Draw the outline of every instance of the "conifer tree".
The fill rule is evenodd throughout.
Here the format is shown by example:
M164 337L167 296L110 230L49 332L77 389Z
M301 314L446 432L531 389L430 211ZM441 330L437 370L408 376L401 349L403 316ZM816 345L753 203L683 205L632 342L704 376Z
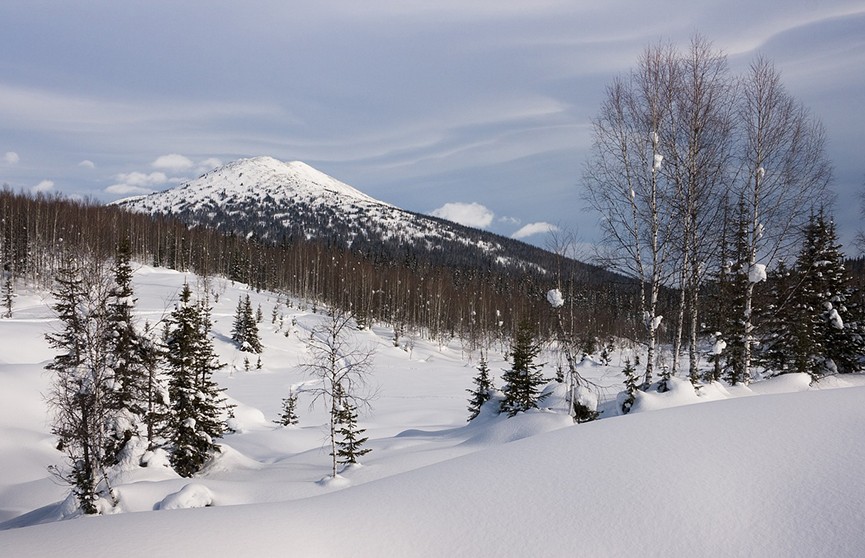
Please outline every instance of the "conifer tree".
M117 461L123 448L132 437L140 435L147 411L148 375L145 368L145 359L152 358L144 352L153 349L152 344L143 344L133 319L133 311L135 302L132 284L131 252L128 243L123 241L118 248L113 267L114 284L110 292L107 308L108 334L107 345L109 357L108 365L113 371L116 382L110 403L115 412L115 420L106 450Z
M337 415L337 422L340 426L335 432L341 437L336 443L336 462L342 465L357 464L357 459L370 452L370 448L360 449L369 438L360 436L366 431L358 427L357 422L358 415L357 408L350 399L344 397L344 392L340 387L339 404Z
M823 285L820 319L818 328L825 352L825 373L833 372L848 373L862 370L862 358L865 353L865 324L861 308L856 301L855 291L850 285L850 276L844 265L844 257L838 240L834 222L824 216L821 211L816 222L822 240L821 244L820 259L813 264L819 270Z
M468 421L472 420L478 416L482 407L491 397L494 388L485 355L482 354L477 367L478 374L472 379L475 385L475 389L466 390L471 396L469 403L468 410L470 414Z
M261 353L263 349L260 339L257 320L253 312L249 295L247 294L243 300L239 300L236 310L232 332L232 340L236 342L241 351L256 353Z
M171 314L169 326L166 336L166 362L168 367L171 410L169 419L171 455L170 460L173 467L181 476L190 477L201 469L211 454L221 450L214 440L222 436L227 428L222 417L227 408L220 390L212 378L213 372L223 367L214 351L210 334L211 325L208 306L192 301L192 294L188 284L184 284L179 303Z
M11 318L13 314L12 313L15 295L13 276L11 272L3 272L2 299L3 306L5 309L3 316L5 318Z
M773 291L775 312L769 321L764 342L766 364L779 373L790 372L808 373L816 380L828 373L855 371L861 369L860 357L865 353L865 333L861 324L861 314L854 301L833 224L821 213L813 216L805 230L803 246L797 259L795 272L785 286L778 281Z
M638 390L638 380L637 373L629 359L627 359L623 373L625 377L624 383L625 385L625 396L621 403L620 407L623 414L629 413L636 400L636 393Z
M288 397L282 400L282 412L277 420L273 421L277 424L284 426L290 426L298 424L299 419L296 413L297 400L298 396L293 390L291 390Z
M520 324L511 350L512 366L503 376L505 384L503 388L504 397L500 406L500 412L506 412L510 418L531 408L538 408L538 403L542 398L539 389L546 381L541 374L541 365L535 364L534 360L539 355L541 348L534 338L531 324L525 321Z
M106 303L108 286L102 273L86 273L70 256L58 271L54 294L56 301L53 307L62 326L60 331L45 335L49 345L59 352L46 367L54 373L49 399L52 415L52 433L58 437L58 449L67 453L68 469L52 469L59 478L70 484L83 512L87 514L96 514L100 511L99 500L104 499L115 504L107 472L113 458L106 450L111 425L115 419L115 410L110 403L115 380L113 372L108 365Z

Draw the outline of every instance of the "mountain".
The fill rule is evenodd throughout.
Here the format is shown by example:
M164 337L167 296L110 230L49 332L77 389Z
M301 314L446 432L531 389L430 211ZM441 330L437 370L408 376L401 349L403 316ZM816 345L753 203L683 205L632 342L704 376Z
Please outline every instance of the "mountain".
M525 243L441 219L404 210L373 198L301 162L282 162L270 157L256 157L234 161L170 190L121 200L114 203L128 210L156 215L170 215L196 226L204 226L263 242L284 243L298 238L313 239L349 247L377 261L431 260L435 264L464 268L516 268L546 275L560 264L555 255ZM569 264L583 277L599 280L610 275L598 268L570 260Z

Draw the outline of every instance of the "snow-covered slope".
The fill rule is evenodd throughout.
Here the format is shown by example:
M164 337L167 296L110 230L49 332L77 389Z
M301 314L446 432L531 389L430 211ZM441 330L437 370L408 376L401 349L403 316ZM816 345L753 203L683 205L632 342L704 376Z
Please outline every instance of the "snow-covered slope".
M331 556L859 556L865 545L865 485L862 481L865 375L832 376L811 387L805 375L788 375L742 388L713 383L696 392L688 381L673 380L670 392L643 394L631 414L619 417L607 402L602 420L574 425L564 410L560 387L553 382L544 409L507 418L486 407L479 418L466 425L468 393L475 370L458 341L447 347L406 334L400 348L392 346L390 331L381 325L355 334L355 343L377 348L371 383L380 391L371 411L360 417L372 452L335 482L318 482L330 472L328 450L324 448L326 415L321 407L310 407L309 379L300 367L310 329L327 318L301 303L211 276L206 286L212 297L215 347L226 367L214 376L236 407L233 433L220 440L224 451L195 479L180 478L165 466L133 467L115 481L120 507L118 515L60 521L67 489L53 481L46 467L60 461L43 402L50 376L42 367L54 355L42 336L57 326L44 293L19 291L12 319L0 319L0 557L59 556ZM138 318L155 323L170 309L184 281L202 290L205 282L189 274L140 266L134 278ZM229 341L235 306L247 293L265 317L260 326L264 348L261 369L244 370L244 356ZM624 349L608 367L588 359L581 364L581 375L607 387L608 399L621 387L623 361L635 355ZM272 424L289 389L299 393L299 426L284 428ZM498 346L488 354L497 387L506 364ZM546 377L553 376L554 359L544 356Z
M389 245L402 255L407 247L451 260L464 254L464 259L482 267L497 266L541 268L542 250L488 232L470 228L437 218L409 212L373 198L301 162L282 162L270 157L256 157L231 162L181 186L157 193L120 200L114 203L129 210L158 215L173 215L190 224L207 226L234 233L278 242L288 237L323 238L330 242L341 242L354 248L379 253Z
M194 180L175 188L154 194L124 199L114 203L142 212L179 214L188 211L208 211L215 206L241 203L253 205L270 203L287 204L293 201L303 202L315 206L328 206L346 209L361 207L368 209L383 209L391 207L299 161L285 163L270 157L263 156L235 161L211 171Z

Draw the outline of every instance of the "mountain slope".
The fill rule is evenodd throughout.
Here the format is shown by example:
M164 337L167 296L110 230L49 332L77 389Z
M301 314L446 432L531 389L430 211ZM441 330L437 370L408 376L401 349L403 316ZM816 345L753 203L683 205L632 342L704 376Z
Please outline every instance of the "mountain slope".
M171 215L196 226L205 226L266 242L288 242L296 238L314 238L345 246L376 258L390 261L411 258L428 258L440 264L477 268L514 267L544 274L556 265L555 256L543 250L518 241L437 218L410 212L377 200L301 162L284 163L270 157L256 157L232 162L174 189L114 202L125 209L157 215ZM606 274L592 266L571 262L585 277Z

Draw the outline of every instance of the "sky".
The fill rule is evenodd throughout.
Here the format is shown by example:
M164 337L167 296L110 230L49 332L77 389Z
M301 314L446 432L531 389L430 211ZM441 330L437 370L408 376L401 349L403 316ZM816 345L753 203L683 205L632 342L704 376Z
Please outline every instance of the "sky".
M835 214L842 242L848 246L861 225L859 194L865 187L865 1L708 1L662 0L640 5L627 1L512 0L391 0L295 2L153 1L144 2L4 0L0 6L0 182L15 189L91 197L106 202L133 194L167 189L236 158L269 155L285 161L300 160L374 197L412 211L430 213L545 246L550 229L566 230L588 246L598 239L597 218L582 199L582 174L591 141L591 124L612 78L632 68L644 47L666 39L683 46L698 32L727 54L733 71L745 68L758 52L774 60L788 89L826 125L835 176Z

